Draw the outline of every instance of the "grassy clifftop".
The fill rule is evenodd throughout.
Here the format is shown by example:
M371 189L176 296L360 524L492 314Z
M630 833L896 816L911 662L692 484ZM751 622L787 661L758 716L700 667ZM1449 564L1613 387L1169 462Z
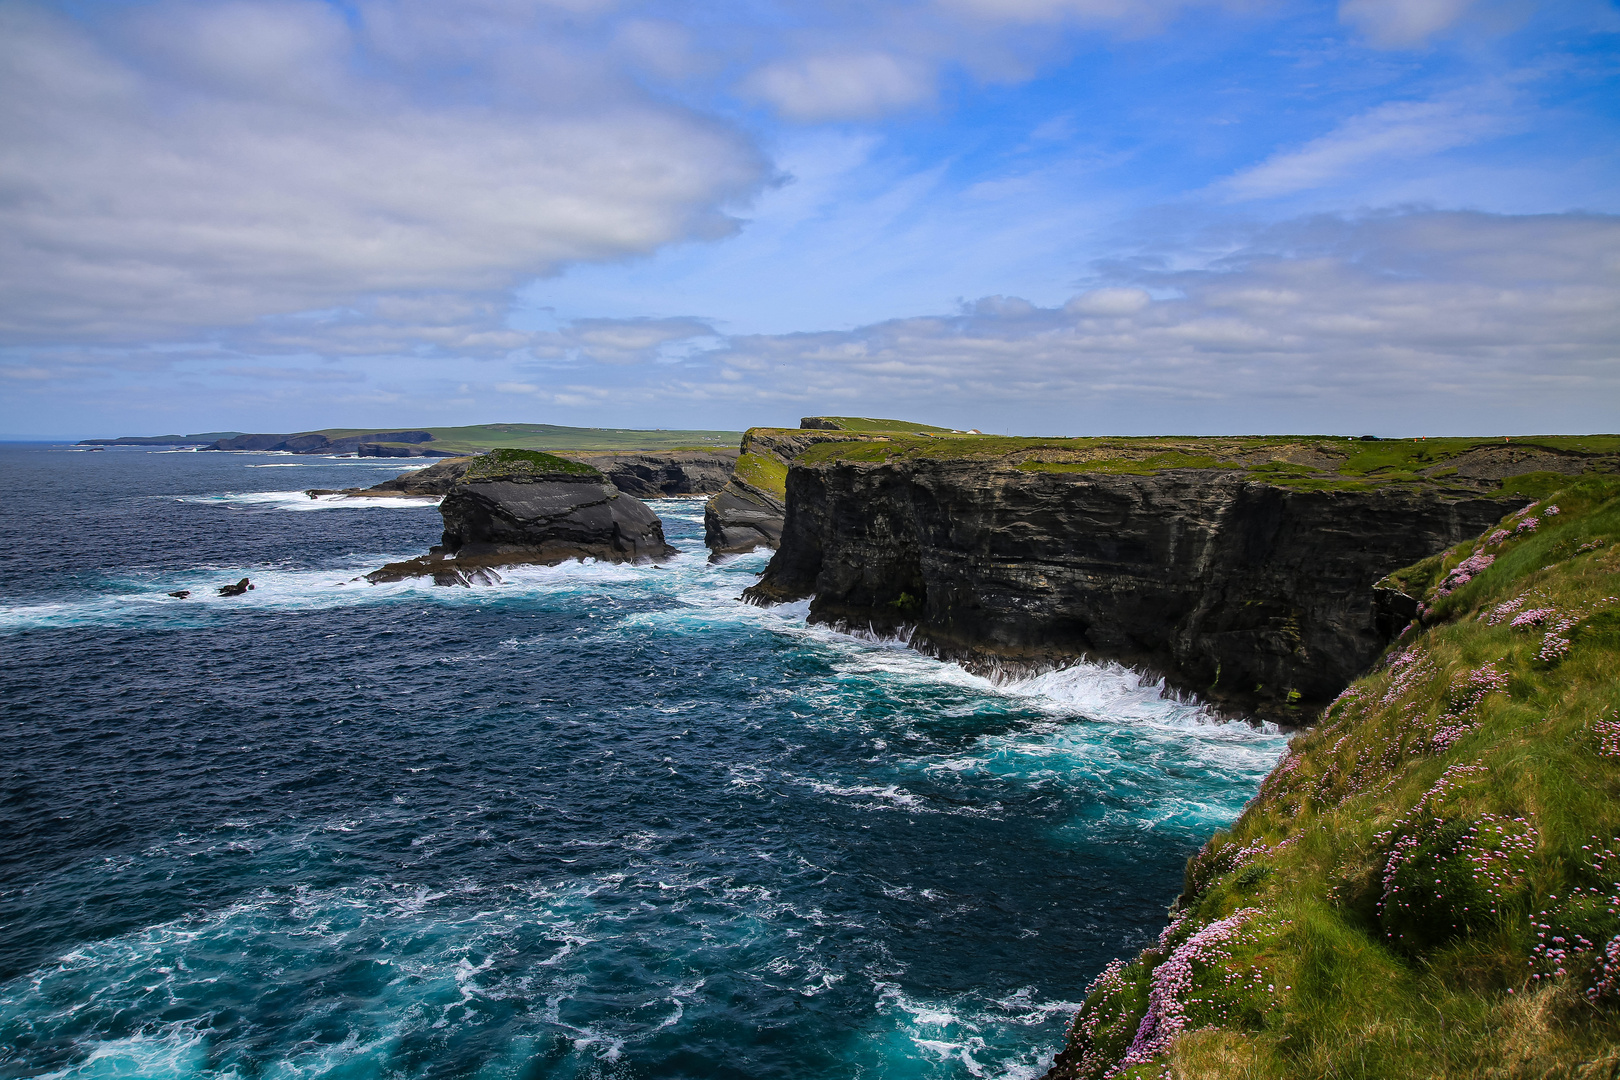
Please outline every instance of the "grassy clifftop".
M1594 475L1574 482L1472 541L1392 576L1384 583L1422 598L1421 618L1391 648L1381 668L1347 689L1312 731L1296 739L1242 817L1188 863L1186 890L1157 946L1109 967L1093 985L1053 1073L1058 1077L1620 1077L1620 478Z
M1363 440L1324 436L1277 436L1182 438L1035 438L888 430L860 442L822 443L807 450L794 460L808 464L837 461L971 460L1034 472L1125 474L1145 475L1185 468L1228 470L1284 486L1310 490L1362 490L1390 485L1414 485L1462 491L1505 490L1535 497L1566 484L1570 475L1596 470L1620 472L1620 435Z

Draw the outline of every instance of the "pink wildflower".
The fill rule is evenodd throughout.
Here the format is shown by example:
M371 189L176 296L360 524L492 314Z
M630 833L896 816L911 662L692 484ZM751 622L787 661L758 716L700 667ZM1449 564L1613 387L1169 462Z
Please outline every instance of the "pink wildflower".
M1258 908L1245 908L1226 918L1208 924L1195 933L1154 970L1147 1009L1131 1045L1109 1075L1116 1076L1132 1066L1145 1063L1166 1050L1174 1039L1188 1024L1185 995L1192 989L1196 963L1206 966L1217 960L1229 958L1230 954L1224 946L1238 936L1249 919L1261 912Z
M1546 622L1550 617L1557 614L1557 609L1549 607L1527 610L1517 615L1509 624L1511 628L1522 629L1539 626Z
M1539 519L1534 517L1529 517L1519 522L1515 530L1516 533L1534 532L1539 527Z
M1548 633L1544 638L1541 648L1537 655L1538 659L1547 662L1551 662L1562 659L1570 651L1571 645L1569 640L1560 636L1556 633Z

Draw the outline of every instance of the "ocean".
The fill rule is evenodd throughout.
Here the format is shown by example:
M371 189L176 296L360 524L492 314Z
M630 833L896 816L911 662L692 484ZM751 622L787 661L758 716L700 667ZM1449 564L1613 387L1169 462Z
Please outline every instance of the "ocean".
M301 489L370 486L410 462L11 444L0 451L12 488L0 515L0 1074L17 1077L360 1078L380 1077L1029 1078L1044 1072L1087 985L1109 959L1137 951L1161 930L1188 855L1238 813L1285 746L1275 728L1217 720L1119 668L1083 665L1000 686L891 642L806 625L806 605L761 610L738 601L769 553L708 564L699 498L653 502L680 556L663 568L579 564L510 570L498 587L368 586L358 575L435 543L441 522L431 503L311 501ZM214 590L246 575L254 591L222 598Z

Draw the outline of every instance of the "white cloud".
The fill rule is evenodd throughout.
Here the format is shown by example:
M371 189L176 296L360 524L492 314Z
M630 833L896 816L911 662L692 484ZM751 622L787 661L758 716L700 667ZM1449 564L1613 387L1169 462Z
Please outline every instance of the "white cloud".
M1423 45L1434 35L1452 26L1477 0L1341 0L1339 7L1339 20L1354 27L1367 37L1373 45L1383 48L1409 48Z
M579 319L559 331L534 335L533 353L537 358L579 360L612 365L636 364L658 358L667 346L717 337L715 330L705 322L691 318L653 318L607 319Z
M1171 298L1154 300L1140 287L1093 289L1054 309L991 297L956 316L897 319L849 331L739 338L716 357L736 377L687 387L696 398L734 398L760 408L778 402L825 408L852 402L965 424L1014 416L1052 430L1177 431L1400 429L1426 432L1611 427L1620 391L1620 217L1581 214L1524 216L1428 212L1353 219L1313 218L1267 230L1213 269L1144 275L1141 284Z
M932 76L924 65L884 53L821 54L774 62L758 69L743 82L744 93L770 103L783 115L793 120L814 121L871 117L901 107L914 105L933 97Z
M1184 9L1201 6L1221 7L1239 11L1268 6L1266 0L938 0L943 8L988 20L1034 24L1068 21L1097 24L1113 24L1140 31L1157 28Z
M1387 103L1347 120L1331 132L1294 150L1279 152L1259 164L1234 175L1222 185L1229 195L1241 199L1286 195L1331 184L1374 165L1406 161L1469 145L1502 133L1509 123L1499 114L1459 100L1441 100Z
M356 76L345 57L368 43L323 7L296 3L171 6L143 12L133 36L162 37L143 68L123 61L70 22L28 5L0 8L0 167L11 194L0 206L0 329L14 339L126 339L243 323L271 314L347 305L370 295L453 291L497 296L522 277L548 273L570 262L635 256L675 241L723 235L735 227L722 207L753 192L766 174L763 161L741 135L598 75L586 100L481 102L421 104L396 80Z
M1149 294L1142 289L1113 287L1091 290L1071 298L1064 306L1064 312L1075 315L1122 316L1132 315L1146 307L1151 301Z

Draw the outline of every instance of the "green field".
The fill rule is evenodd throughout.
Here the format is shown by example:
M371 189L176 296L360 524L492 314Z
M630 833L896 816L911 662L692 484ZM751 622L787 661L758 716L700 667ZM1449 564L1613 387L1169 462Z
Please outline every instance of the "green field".
M1300 735L1233 828L1214 837L1188 865L1185 890L1161 944L1107 970L1088 993L1062 1064L1067 1077L1359 1077L1613 1077L1620 1074L1620 595L1620 477L1594 476L1575 480L1476 539L1400 572L1384 582L1422 600L1421 621L1398 639L1382 667L1349 687L1308 734Z
M1329 436L1035 438L951 433L926 434L915 427L863 430L870 440L826 443L809 448L794 459L800 463L844 461L971 460L1034 472L1149 475L1175 469L1209 469L1238 471L1278 485L1303 489L1364 489L1388 485L1418 485L1463 491L1508 490L1531 498L1568 482L1568 473L1620 470L1620 435L1393 439L1367 440Z

